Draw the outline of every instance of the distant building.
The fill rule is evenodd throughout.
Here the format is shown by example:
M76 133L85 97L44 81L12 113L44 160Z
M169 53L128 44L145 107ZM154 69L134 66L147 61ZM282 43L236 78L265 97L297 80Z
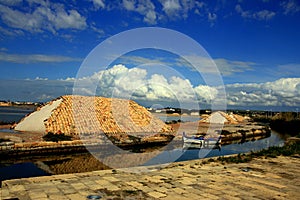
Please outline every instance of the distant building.
M191 112L190 115L193 116L199 116L199 112Z

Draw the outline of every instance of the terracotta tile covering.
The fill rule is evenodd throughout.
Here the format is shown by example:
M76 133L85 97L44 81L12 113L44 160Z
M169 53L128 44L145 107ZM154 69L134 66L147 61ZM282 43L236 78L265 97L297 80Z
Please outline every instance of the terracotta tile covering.
M92 97L68 95L70 96L62 96L63 101L57 108L53 110L51 116L46 120L44 122L46 128L46 132L63 133L70 135L89 134L93 134L101 132L105 134L119 139L128 137L128 134L134 133L135 134L140 133L145 136L149 133L172 133L172 128L159 119L154 116L143 107L131 100L118 99L99 97Z

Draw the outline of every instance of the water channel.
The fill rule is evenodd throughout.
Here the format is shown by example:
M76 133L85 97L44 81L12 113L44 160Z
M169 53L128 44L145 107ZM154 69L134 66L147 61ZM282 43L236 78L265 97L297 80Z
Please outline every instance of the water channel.
M0 181L9 179L31 177L56 174L75 173L107 169L110 168L105 165L88 152L85 153L55 156L48 156L32 157L12 159L10 160L0 161ZM212 157L256 151L267 148L271 146L282 146L284 143L284 138L279 134L272 130L270 137L252 141L247 141L242 143L238 141L232 144L224 145L219 148L213 149L205 149L193 148L187 149L180 145L175 148L167 150L159 150L161 147L154 147L150 149L133 149L128 151L135 152L160 151L155 156L147 160L143 165L150 165L167 163L190 160L202 158ZM186 120L183 115L181 118L182 121L198 120L200 118L187 116ZM29 112L22 113L19 109L15 115L19 118L23 113L23 116ZM0 115L3 119L7 119L3 113L0 113ZM14 115L14 114L8 114L10 121ZM177 120L177 118L172 117L172 120ZM5 113L9 112L6 108ZM14 112L11 109L10 112Z

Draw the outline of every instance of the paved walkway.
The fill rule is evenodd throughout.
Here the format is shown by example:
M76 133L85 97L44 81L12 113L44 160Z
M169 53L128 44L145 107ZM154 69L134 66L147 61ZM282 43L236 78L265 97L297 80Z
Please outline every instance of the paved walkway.
M87 199L87 196L93 194L102 196L102 199L166 199L174 200L178 199L182 200L187 199L272 199L300 199L300 159L295 157L277 157L279 158L255 159L249 163L233 164L223 164L216 162L203 164L204 160L197 160L171 164L167 167L157 170L157 166L153 167L153 171L137 173L131 173L118 170L107 170L84 173L22 179L4 181L2 185L2 199L53 199L57 200L70 199L74 200L79 199Z

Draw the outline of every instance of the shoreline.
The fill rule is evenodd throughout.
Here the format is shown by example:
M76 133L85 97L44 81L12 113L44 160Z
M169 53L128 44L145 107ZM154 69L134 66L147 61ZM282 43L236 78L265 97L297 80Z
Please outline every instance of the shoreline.
M288 199L295 199L299 198L298 187L300 176L300 161L298 157L284 156L279 156L275 158L255 158L249 162L245 163L222 163L219 161L213 162L209 161L210 159L186 161L164 165L149 166L147 170L143 167L138 167L134 169L119 169L105 170L82 173L78 173L19 179L9 180L3 181L1 190L3 199L19 198L20 199L35 199L39 198L58 199L84 199L89 195L99 195L105 198L122 198L126 197L131 198L154 199L172 199L176 198L185 199L197 199L201 198L218 199L242 199L246 198L275 199L281 198Z
M248 197L258 198L257 194L260 194L259 198L267 199L272 198L278 198L293 199L299 195L296 189L298 181L300 177L300 151L299 146L300 142L300 138L290 138L284 147L274 147L254 153L239 154L169 163L164 164L138 167L114 169L76 173L45 176L7 180L2 181L1 190L3 199L18 198L35 199L43 197L52 199L54 194L56 199L61 198L74 198L83 199L90 194L100 194L104 197L111 197L112 194L120 198L128 187L135 194L139 193L140 197L151 199L174 199L174 193L181 199L193 199L213 197L218 199L221 197L225 199L242 198L246 193ZM198 190L198 184L209 190L213 189L215 193L204 190ZM235 187L228 187L225 193L223 187L231 185ZM75 187L78 185L85 186L84 190L80 187ZM104 179L106 181L104 185L101 184ZM247 188L246 192L241 192L245 190L245 184ZM193 193L193 197L186 195ZM39 189L39 193L33 192ZM234 194L228 196L228 192ZM53 193L47 191L57 191ZM179 194L175 191L181 191ZM68 185L68 189L64 187Z
M13 133L4 133L0 131L0 138L8 139L9 141L0 143L0 157L3 159L7 159L11 156L17 157L27 155L40 155L51 154L76 153L87 152L86 148L96 149L97 148L105 148L109 145L114 145L108 140L103 139L100 138L95 141L85 140L79 136L75 136L72 141L47 142L42 139L44 134L40 133L27 132ZM244 124L242 128L241 125L224 125L221 136L222 138L221 145L225 145L237 142L238 141L242 142L266 138L271 134L269 129L267 127L255 124ZM137 142L113 144L120 148L125 149L132 149L147 146L145 147L161 146L169 144L171 142L173 147L181 144L182 137L180 133L173 139L162 137L154 137L147 140L142 140ZM187 122L173 125L174 130L180 128L186 131L187 134L191 134L195 125L199 125L194 122ZM209 124L202 124L198 131L199 133L204 132L209 128Z

